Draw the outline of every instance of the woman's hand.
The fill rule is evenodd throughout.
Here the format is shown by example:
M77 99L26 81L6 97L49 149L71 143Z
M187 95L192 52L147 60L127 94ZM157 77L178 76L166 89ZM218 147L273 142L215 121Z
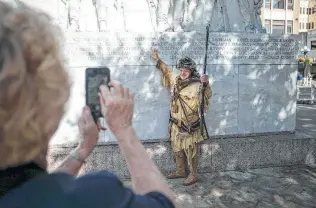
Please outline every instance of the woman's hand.
M80 139L79 144L77 148L79 156L84 158L88 157L93 150L94 148L97 144L98 140L98 135L101 128L102 130L102 128L99 122L97 126L91 114L89 107L85 106L82 111L82 115L80 118L78 123L80 135Z
M99 97L103 115L108 125L111 130L116 136L119 132L130 128L132 125L134 102L132 94L130 93L128 89L123 87L119 82L113 80L109 83L109 87L102 85L100 88Z

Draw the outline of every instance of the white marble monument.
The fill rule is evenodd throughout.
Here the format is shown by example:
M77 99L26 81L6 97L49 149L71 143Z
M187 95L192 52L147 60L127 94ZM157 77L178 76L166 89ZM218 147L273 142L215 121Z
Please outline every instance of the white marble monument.
M58 0L58 19L61 26L66 30L76 32L85 32L89 31L98 32L111 32L115 31L126 32L177 32L204 31L207 24L211 23L211 31L216 32L241 32L254 33L258 32L263 33L266 31L262 28L260 16L263 0L133 0L133 1L119 0Z
M296 114L296 60L299 48L298 42L299 38L295 35L283 36L273 36L266 34L261 24L260 15L263 0L135 0L131 1L123 0L51 0L44 5L41 0L28 0L27 3L48 11L65 32L64 50L67 58L67 62L73 83L72 95L69 101L67 113L53 139L53 143L69 143L77 138L78 131L76 123L81 110L85 103L84 89L85 81L84 72L86 67L97 66L108 66L111 70L112 78L119 80L129 87L135 96L135 109L134 124L140 138L146 140L167 139L167 130L169 106L169 99L168 92L160 86L160 76L150 58L152 46L157 44L162 59L174 68L177 59L185 55L192 56L202 69L205 41L205 28L207 24L211 24L211 29L207 70L214 93L209 111L206 116L207 123L211 136L294 131ZM107 132L99 138L102 142L115 141L111 133Z

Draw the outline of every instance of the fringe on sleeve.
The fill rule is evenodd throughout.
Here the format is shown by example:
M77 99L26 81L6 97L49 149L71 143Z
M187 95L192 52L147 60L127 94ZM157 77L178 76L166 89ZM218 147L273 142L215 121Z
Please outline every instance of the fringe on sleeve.
M172 71L168 66L168 65L163 62L163 61L159 59L156 66L160 71L162 75L161 78L161 80L162 86L166 88L170 91L172 86Z

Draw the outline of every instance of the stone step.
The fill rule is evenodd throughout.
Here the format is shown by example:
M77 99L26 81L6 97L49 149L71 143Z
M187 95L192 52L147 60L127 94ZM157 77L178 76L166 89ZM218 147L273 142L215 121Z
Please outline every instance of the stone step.
M304 88L302 89L298 88L298 91L312 91L312 88Z
M299 86L297 88L297 102L304 102L306 101L311 102L315 101L314 99L316 96L316 91L313 87Z
M314 158L316 139L311 135L303 134L298 132L297 133L271 134L267 133L260 135L255 135L244 137L234 137L222 139L211 137L211 139L203 142L199 145L199 153L198 172L200 173L221 171L234 170L248 170L249 168L293 165L298 164L302 164L311 153ZM126 179L130 178L128 169L117 144L105 144L98 145L88 159L86 165L82 168L82 172L101 170L110 170L115 173L121 178ZM175 165L169 139L152 142L142 142L150 156L156 163L159 168L165 175L175 170ZM61 146L55 145L50 147L48 158L49 170L53 170L75 146L66 144Z
M305 91L298 91L298 93L310 93L310 94L314 92L309 90L310 91L305 90L307 91L303 90Z
M314 99L310 98L304 97L306 98L300 98L297 100L312 100Z
M309 99L313 99L313 97L311 96L299 96L298 100L299 99L305 99L303 98Z

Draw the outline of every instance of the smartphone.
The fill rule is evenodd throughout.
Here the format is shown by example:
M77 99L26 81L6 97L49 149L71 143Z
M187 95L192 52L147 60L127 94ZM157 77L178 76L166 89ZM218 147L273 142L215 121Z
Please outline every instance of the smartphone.
M86 83L85 87L86 93L86 104L90 109L93 117L96 122L99 118L103 117L101 111L101 107L98 94L100 85L107 85L110 81L110 69L106 67L102 67L98 68L87 68L85 73Z

